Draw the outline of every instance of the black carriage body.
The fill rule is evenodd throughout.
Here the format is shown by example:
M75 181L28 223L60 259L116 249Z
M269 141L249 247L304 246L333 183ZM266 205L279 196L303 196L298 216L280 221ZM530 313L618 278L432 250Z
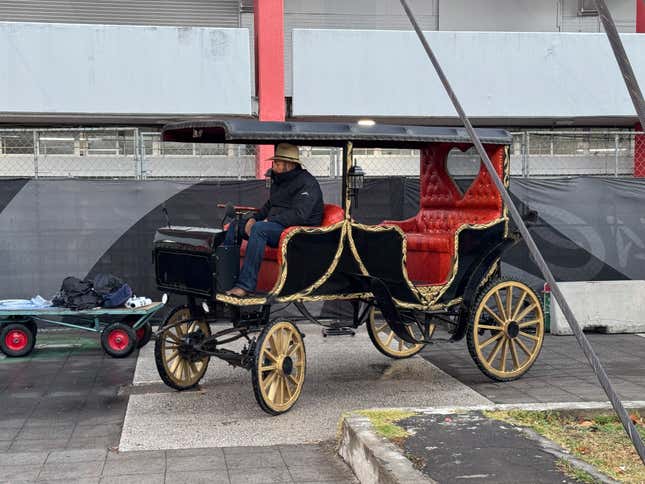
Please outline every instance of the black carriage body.
M211 298L219 291L230 289L238 273L239 247L221 247L225 234L222 229L190 227L168 227L158 229L155 235L153 254L157 287L162 291L191 296Z

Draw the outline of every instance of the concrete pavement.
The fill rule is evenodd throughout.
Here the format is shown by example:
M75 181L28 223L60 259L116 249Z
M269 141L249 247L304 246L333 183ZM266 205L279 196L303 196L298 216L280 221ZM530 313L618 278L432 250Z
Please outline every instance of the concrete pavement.
M322 338L320 326L309 324L298 325L306 335L307 371L303 392L295 407L287 413L276 417L269 416L260 409L254 398L249 373L241 369L236 369L217 359L212 359L200 390L180 393L161 385L154 363L152 345L147 346L140 353L119 448L124 451L206 447L316 443L335 438L339 418L343 412L360 408L414 406L440 406L460 402L464 405L487 404L488 400L420 357L403 360L392 360L379 353L373 346L363 326L354 337L348 336Z

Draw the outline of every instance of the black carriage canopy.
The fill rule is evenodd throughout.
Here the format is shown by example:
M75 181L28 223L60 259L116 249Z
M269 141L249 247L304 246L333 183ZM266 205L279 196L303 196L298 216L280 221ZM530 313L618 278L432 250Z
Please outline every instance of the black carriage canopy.
M466 129L457 127L439 127L378 124L366 126L355 123L305 122L272 122L244 119L230 119L226 120L205 120L174 123L164 126L162 133L163 141L174 142L199 143L264 144L273 144L284 142L308 146L327 146L342 147L347 141L351 141L354 147L410 148L421 147L433 142L472 143ZM483 128L475 130L483 143L509 145L512 140L511 134L502 129Z

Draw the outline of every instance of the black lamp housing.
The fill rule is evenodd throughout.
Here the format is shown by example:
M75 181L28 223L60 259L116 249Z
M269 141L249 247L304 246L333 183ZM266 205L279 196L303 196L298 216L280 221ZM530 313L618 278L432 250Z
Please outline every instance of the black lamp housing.
M348 172L348 180L347 180L349 191L349 195L354 201L354 205L358 207L358 192L363 188L364 184L364 179L365 173L361 167L354 162L354 163L350 168Z
M272 184L272 168L268 168L264 175L265 179L265 187L268 189L270 189Z

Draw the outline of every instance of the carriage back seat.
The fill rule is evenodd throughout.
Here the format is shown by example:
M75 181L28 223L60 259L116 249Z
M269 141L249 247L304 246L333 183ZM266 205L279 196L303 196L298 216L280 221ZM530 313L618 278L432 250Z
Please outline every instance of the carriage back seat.
M272 289L279 274L282 261L282 255L281 248L286 235L299 227L288 227L281 235L280 242L277 248L273 248L268 246L265 249L263 260L258 277L258 283L257 290L266 292ZM320 226L329 226L344 220L344 210L339 206L331 204L324 204L323 219ZM241 262L246 252L247 242L245 239L240 247Z
M500 217L502 205L501 197L493 183L485 167L481 164L479 173L471 185L463 195L447 171L446 162L450 150L456 147L463 150L469 149L470 145L456 145L449 142L425 148L421 151L420 202L419 212L412 218L401 221L384 221L383 224L397 225L406 233L408 256L407 269L411 280L426 284L436 284L445 282L449 273L455 253L455 235L458 228L465 224L483 224ZM505 152L505 146L487 145L486 149L498 173L502 177Z

